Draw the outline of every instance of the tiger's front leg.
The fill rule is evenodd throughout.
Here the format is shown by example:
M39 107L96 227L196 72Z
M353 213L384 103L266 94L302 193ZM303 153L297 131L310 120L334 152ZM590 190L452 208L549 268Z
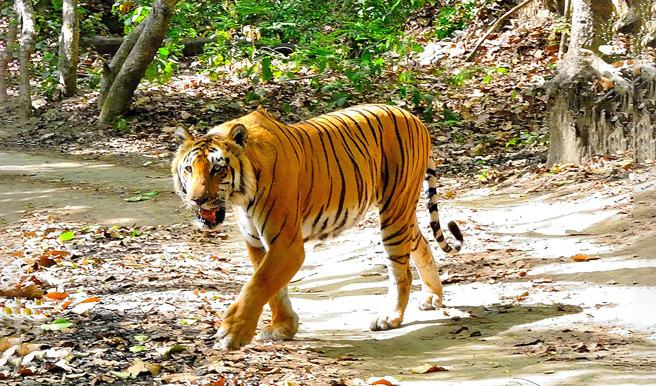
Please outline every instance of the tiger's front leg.
M295 235L277 238L256 268L252 277L243 288L236 303L230 306L224 315L224 319L216 336L220 339L220 346L229 350L235 350L249 343L255 334L256 327L264 305L281 292L300 268L305 256L299 228Z
M261 334L262 339L269 340L292 340L298 330L298 317L292 307L291 302L288 296L288 291L285 285L269 302L272 314L272 319L270 323L262 329ZM258 267L265 256L266 252L262 246L255 246L246 241L249 256L254 267Z

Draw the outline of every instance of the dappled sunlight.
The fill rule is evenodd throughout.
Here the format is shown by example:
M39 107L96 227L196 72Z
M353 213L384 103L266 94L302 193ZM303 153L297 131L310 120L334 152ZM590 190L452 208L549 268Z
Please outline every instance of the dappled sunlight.
M94 170L103 169L114 167L112 164L101 164L91 165L83 163L73 162L58 162L56 163L24 164L4 165L0 165L0 172L5 171L11 171L34 172L71 169L88 169L94 171ZM28 156L26 160L30 160Z
M629 268L635 269L640 268L656 268L656 260L652 259L633 259L628 262L624 259L620 258L605 258L586 262L584 265L579 262L552 264L541 265L532 269L529 273L532 275L563 274L576 274L594 272L602 272L618 270Z
M504 204L498 205L495 197L463 199L457 201L469 207L475 207L476 212L474 216L477 223L494 228L496 232L516 235L526 233L533 233L545 235L567 235L573 232L580 232L593 225L617 214L619 210L606 208L630 200L630 194L626 193L619 196L606 196L594 194L583 198L566 200L548 195L532 199L518 198L511 204L507 203L508 199L504 198ZM480 210L481 206L486 210Z

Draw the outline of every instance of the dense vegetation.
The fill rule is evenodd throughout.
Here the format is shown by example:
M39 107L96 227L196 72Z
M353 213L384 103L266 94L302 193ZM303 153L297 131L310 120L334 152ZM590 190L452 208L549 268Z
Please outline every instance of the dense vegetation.
M422 0L405 1L393 0L348 0L341 2L300 0L290 1L258 1L252 0L212 2L194 0L178 3L166 41L146 73L146 81L165 83L177 72L182 55L181 40L205 38L209 40L194 67L198 71L208 73L213 80L236 74L253 82L282 82L299 77L310 77L315 91L328 96L326 109L330 110L360 100L362 93L375 94L378 99L392 101L406 99L416 106L424 106L430 118L434 95L419 89L411 67L407 65L408 53L423 51L414 36L404 32L404 25L412 13L430 4ZM121 35L128 32L148 15L152 1L145 0L133 1L118 1L110 8L99 2L89 1L79 5L82 36L88 38L97 35ZM40 66L36 69L43 94L49 99L56 96L58 77L56 48L61 27L61 1L41 1L36 2L38 36L37 51L40 55ZM419 38L447 38L454 30L462 28L478 7L492 1L468 1L436 8L430 35ZM100 62L92 52L85 52L81 60L84 85L88 90L97 88L101 74ZM1 14L12 17L11 3L4 2ZM248 99L261 99L264 93L257 90L248 94ZM283 109L292 110L287 104Z

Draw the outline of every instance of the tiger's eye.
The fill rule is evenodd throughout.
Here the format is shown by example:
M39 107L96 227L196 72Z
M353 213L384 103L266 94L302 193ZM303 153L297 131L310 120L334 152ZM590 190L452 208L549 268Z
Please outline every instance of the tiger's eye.
M214 165L211 171L212 176L213 175L215 175L223 171L224 167L219 165Z
M184 169L185 172L187 173L191 173L192 171L192 167L191 165L187 165Z

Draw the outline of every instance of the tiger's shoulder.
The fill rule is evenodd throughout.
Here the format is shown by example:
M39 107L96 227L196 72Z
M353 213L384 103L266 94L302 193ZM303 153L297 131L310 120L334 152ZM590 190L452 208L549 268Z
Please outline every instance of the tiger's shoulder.
M207 136L218 136L225 137L229 132L231 128L238 124L242 124L249 129L249 137L258 136L258 134L274 134L282 127L287 127L285 125L274 118L269 112L264 109L259 109L246 115L230 121L225 122L220 125L214 127L208 131Z

